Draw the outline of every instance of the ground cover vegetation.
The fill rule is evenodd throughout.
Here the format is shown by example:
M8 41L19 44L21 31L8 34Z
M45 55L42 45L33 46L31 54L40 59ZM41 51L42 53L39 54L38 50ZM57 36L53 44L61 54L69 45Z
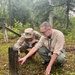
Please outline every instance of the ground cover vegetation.
M44 1L40 0L0 0L0 75L9 75L9 71L8 54L8 47L13 46L15 42L16 42L19 37L16 35L8 31L8 34L9 40L6 44L4 41L3 36L4 38L3 31L1 25L1 20L2 18L5 19L5 24L6 26L20 34L22 34L24 31L24 29L31 27L36 30L40 32L38 27L39 27L40 24L44 21L50 21L50 15L54 16L52 17L53 21L52 27L59 30L63 32L65 36L65 41L66 53L67 59L64 65L62 66L64 67L58 67L58 69L56 64L55 64L52 69L51 75L75 75L75 17L71 16L69 16L69 12L70 10L74 12L75 2L74 0L51 0L51 3L50 0L42 0ZM41 59L35 58L31 59L29 59L23 64L25 65L20 65L19 67L19 71L20 75L43 75L45 70L45 67L47 66L43 66L41 65L42 59L40 58ZM24 55L23 53L22 56ZM50 14L51 13L53 14Z

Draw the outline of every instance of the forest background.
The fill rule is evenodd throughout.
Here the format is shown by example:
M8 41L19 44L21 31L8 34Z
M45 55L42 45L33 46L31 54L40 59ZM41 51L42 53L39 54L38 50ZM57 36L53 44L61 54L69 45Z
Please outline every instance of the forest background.
M5 20L5 24L6 26L20 34L22 34L24 31L24 29L31 27L36 30L40 32L39 30L39 26L42 22L47 21L51 22L53 28L57 29L63 32L65 36L66 45L66 49L69 50L75 50L75 15L74 17L72 13L69 12L71 12L75 13L75 0L0 0L0 19L4 19ZM1 38L0 42L1 46L0 51L1 52L0 55L1 56L4 54L6 54L5 57L7 56L7 51L5 52L2 50L7 50L8 47L13 45L17 40L19 37L11 32L8 31L8 35L9 41L11 43L7 43L7 46L3 41L4 38L2 37L4 37L2 27L0 23L0 40ZM3 59L4 60L2 56L0 59L2 59L2 61L0 61L1 65L0 64L1 73L0 71L1 75L4 75L5 73L4 71L2 72L2 67L5 66L6 66L8 58L7 60L6 58L6 64L5 62L2 66ZM70 73L65 74L63 75L68 75L66 74L70 75ZM15 40L13 43L12 40ZM72 72L71 75L73 75ZM3 72L4 74L2 74ZM3 69L4 70L4 67ZM8 74L8 71L7 72ZM75 72L74 73L75 75Z

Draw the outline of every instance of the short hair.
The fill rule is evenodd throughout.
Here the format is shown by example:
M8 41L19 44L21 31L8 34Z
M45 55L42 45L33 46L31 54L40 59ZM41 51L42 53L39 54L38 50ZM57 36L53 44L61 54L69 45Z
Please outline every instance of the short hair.
M44 29L51 28L53 27L49 24L50 23L46 21L42 23L39 27L39 28L44 27L46 28Z

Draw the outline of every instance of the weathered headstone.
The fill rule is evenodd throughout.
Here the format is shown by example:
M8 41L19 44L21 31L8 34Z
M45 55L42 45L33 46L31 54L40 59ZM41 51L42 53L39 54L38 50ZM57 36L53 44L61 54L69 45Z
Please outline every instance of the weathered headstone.
M17 50L13 50L13 47L9 47L8 51L9 61L9 75L19 75L18 70L18 51Z

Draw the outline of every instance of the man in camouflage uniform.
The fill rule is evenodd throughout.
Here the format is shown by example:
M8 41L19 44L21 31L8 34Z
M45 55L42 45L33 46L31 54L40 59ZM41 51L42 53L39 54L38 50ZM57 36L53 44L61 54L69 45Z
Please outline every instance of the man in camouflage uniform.
M13 48L13 49L17 49L18 50L18 54L19 56L20 52L25 52L26 54L30 51L26 50L29 48L32 48L38 41L41 36L41 34L31 28L28 28L24 30L24 32L19 39L15 44Z

